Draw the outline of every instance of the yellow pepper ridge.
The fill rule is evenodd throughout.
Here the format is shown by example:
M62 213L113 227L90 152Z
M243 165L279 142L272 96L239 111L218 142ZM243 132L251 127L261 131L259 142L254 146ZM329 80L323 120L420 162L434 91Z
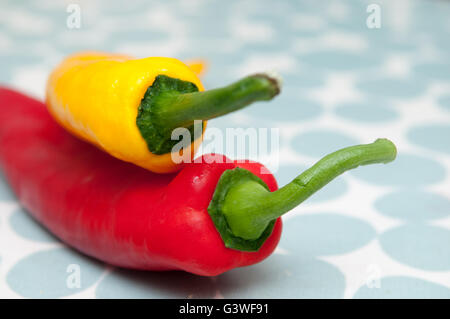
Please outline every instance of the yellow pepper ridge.
M225 87L206 91L196 73L202 71L204 64L194 63L189 66L174 58L156 57L137 59L124 55L95 52L82 52L68 57L51 72L47 85L46 96L47 107L54 118L67 130L78 137L95 145L115 157L158 173L169 173L177 170L180 166L172 161L170 134L175 127L191 128L195 120L203 120L203 134L206 126L206 120L232 112L257 101L269 100L279 93L279 81L267 75L259 74L244 78ZM190 143L191 157L192 159L202 140L203 135Z
M96 145L112 155L122 160L132 162L156 173L166 173L175 171L180 167L172 161L170 153L159 155L152 154L149 150L136 125L136 119L139 105L148 87L152 85L156 76L162 74L194 83L201 92L205 89L196 74L182 62L172 58L156 57L136 59L123 55L94 52L84 52L67 57L51 74L47 83L46 104L51 114L61 125L73 134ZM191 147L193 156L201 141L196 140Z

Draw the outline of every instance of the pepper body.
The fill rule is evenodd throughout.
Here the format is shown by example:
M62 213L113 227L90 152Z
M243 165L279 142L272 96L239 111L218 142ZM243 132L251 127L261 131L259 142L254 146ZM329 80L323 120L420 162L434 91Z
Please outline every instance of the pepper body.
M272 192L278 187L272 174L261 174L263 166L257 163L243 163L227 162L223 156L206 154L202 163L186 164L178 174L156 174L110 156L89 144L75 138L55 123L42 103L11 90L0 88L0 163L4 173L18 199L31 215L50 231L69 245L86 254L116 266L146 270L183 270L199 275L214 276L234 268L258 263L273 252L280 238L282 225L281 218L277 219L271 235L257 252L247 252L226 248L207 211L217 183L224 171L240 166L260 177ZM211 156L219 156L224 163L211 163Z
M150 151L136 124L136 119L140 103L147 89L151 86L158 75L164 75L195 84L200 91L204 90L203 86L195 72L182 62L173 58L155 57L136 59L123 55L94 52L82 52L68 57L52 72L47 83L46 98L46 104L51 114L62 126L73 134L93 144L119 159L130 162L154 172L163 173L172 172L180 168L171 158L171 153L157 155ZM202 139L198 138L191 144L191 156L192 158Z

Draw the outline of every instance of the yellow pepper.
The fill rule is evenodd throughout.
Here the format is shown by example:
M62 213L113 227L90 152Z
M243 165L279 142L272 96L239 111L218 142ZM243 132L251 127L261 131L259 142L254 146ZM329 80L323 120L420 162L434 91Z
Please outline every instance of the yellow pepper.
M123 55L94 52L83 52L68 57L52 71L47 84L46 97L47 107L54 118L71 133L93 144L119 159L130 162L154 172L161 173L173 172L180 166L172 160L171 147L177 141L171 141L170 133L178 126L192 129L194 120L204 120L203 131L207 120L239 109L255 101L269 100L279 92L278 82L269 76L260 74L248 77L226 87L206 92L195 71L200 72L203 68L202 63L194 63L192 69L180 61L172 58L156 57L137 59ZM200 144L202 137L195 139L191 139L191 159Z

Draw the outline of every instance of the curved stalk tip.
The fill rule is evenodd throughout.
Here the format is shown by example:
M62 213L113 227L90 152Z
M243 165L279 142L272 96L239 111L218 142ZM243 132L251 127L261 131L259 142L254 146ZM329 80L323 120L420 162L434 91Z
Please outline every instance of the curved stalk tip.
M274 192L270 192L259 183L249 180L239 181L229 189L222 203L222 212L225 216L229 227L234 235L249 240L259 238L271 221L276 219L300 204L310 196L332 180L346 171L364 165L379 163L387 163L395 159L397 152L395 145L387 139L379 139L372 143L353 146L339 150L324 157L285 186Z

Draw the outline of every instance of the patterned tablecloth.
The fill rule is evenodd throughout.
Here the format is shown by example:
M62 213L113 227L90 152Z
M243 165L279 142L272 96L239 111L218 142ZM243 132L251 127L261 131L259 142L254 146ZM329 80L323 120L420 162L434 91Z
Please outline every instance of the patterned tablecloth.
M388 137L398 145L399 155L395 163L360 168L339 178L285 217L285 227L279 247L273 255L258 265L237 269L213 278L200 277L181 272L156 273L118 270L88 258L68 248L36 223L20 208L4 179L0 179L0 297L63 297L228 298L309 298L450 297L450 18L450 3L446 1L321 1L210 1L206 0L152 1L25 1L3 0L0 5L0 82L43 99L46 78L52 67L65 55L82 49L92 49L126 53L141 57L159 55L188 59L198 57L207 57L210 67L203 81L208 88L224 85L245 74L270 69L277 70L284 77L284 89L280 97L269 103L261 103L209 123L212 128L279 128L279 148L266 159L255 158L270 165L282 186L325 153L347 145L370 142L379 137ZM80 287L68 284L73 266L79 267L81 276ZM82 15L80 28L67 18L78 9Z

